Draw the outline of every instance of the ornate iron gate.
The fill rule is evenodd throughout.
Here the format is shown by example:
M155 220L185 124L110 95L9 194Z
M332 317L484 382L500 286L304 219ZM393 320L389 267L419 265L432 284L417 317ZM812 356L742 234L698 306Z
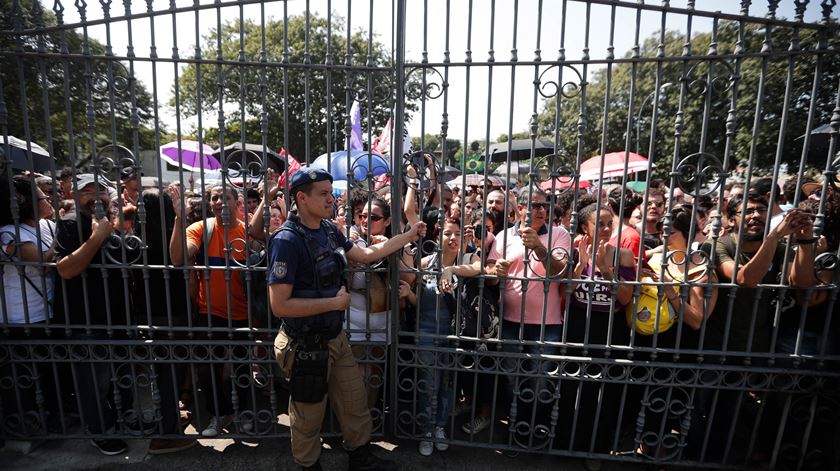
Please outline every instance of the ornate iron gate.
M274 214L288 210L289 192L274 206L248 207L249 199L262 200L297 155L303 165L357 142L367 149L322 157L344 184L335 219L346 233L389 221L391 234L420 219L430 227L428 239L373 266L351 267L347 279L356 290L346 326L365 375L376 434L418 439L431 447L458 446L639 462L662 462L720 468L832 469L838 467L838 279L840 60L835 0L726 4L732 11L709 11L694 2L563 1L553 2L440 1L302 2L132 2L43 6L34 0L2 0L0 98L3 184L18 189L14 174L30 170L44 175L4 206L2 314L2 437L178 436L178 418L196 435L216 416L233 418L225 433L234 437L287 437L286 392L271 350L279 322L269 313L264 250ZM86 270L67 263L83 240L82 219L110 214L114 230ZM187 240L207 244L209 235L174 222L174 212L193 222L219 216L222 251L184 258ZM665 244L662 256L651 248L599 256L597 222L612 208L618 247L635 230L635 248ZM776 236L778 205L787 194L786 204L811 212L812 227ZM32 255L22 242L52 239L55 224L39 223L42 200L74 224L57 229L64 237ZM118 181L109 206L82 194L82 173ZM458 276L451 298L436 292L457 264L479 267L477 276ZM203 191L217 184L242 196L214 208ZM169 160L197 154L192 171L159 158L169 141ZM484 248L471 260L460 254L466 246ZM91 378L111 382L101 398ZM497 277L498 261L511 261L509 273ZM522 244L539 236L548 249ZM639 230L627 222L639 207ZM228 224L235 218L245 221L243 232ZM785 192L773 189L786 172ZM750 197L727 200L739 188ZM324 430L339 433L333 417ZM389 167L376 166L381 151ZM534 223L534 235L519 232Z

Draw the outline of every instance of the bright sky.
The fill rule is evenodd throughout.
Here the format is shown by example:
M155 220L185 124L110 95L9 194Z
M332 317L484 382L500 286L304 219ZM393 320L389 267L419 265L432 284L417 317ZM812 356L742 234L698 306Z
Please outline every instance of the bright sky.
M510 61L514 43L520 60L533 61L537 47L542 50L542 60L557 60L563 32L567 59L580 59L587 39L585 3L569 0L564 22L561 1L450 0L447 16L447 0L408 0L407 61L421 61L424 44L431 62L442 62L447 43L451 61L464 62L469 39L473 62L488 61L492 41L496 61ZM535 103L534 66L493 67L491 85L488 66L473 67L468 84L464 67L439 68L440 73L449 75L449 88L444 96L426 102L424 112L416 114L408 126L411 136L439 133L445 109L449 122L449 137L469 141L488 137L492 143L499 134L526 130L532 113L541 111L541 99ZM376 38L390 47L393 35L393 0L344 1L310 0L265 2L266 20L282 20L285 6L289 16L303 13L307 8L323 17L328 10L350 21L351 30L374 31ZM171 58L175 41L181 58L193 57L197 34L203 35L216 25L218 17L224 22L240 17L260 21L260 4L238 6L200 10L197 20L194 12L180 13L174 19L177 36L173 33L173 15L157 16L154 22L154 40L159 56ZM606 57L612 34L616 57L620 57L634 45L637 33L640 42L660 29L661 13L643 11L637 32L635 9L621 8L616 9L615 29L610 31L611 6L592 5L588 38L591 59ZM156 64L156 87L162 120L170 130L174 130L177 119L167 105L176 71L171 62ZM131 37L137 57L148 57L152 43L151 23L147 18L131 22ZM110 41L116 55L125 54L129 36L128 23L119 21L110 27ZM697 0L695 9L738 14L739 2L733 0ZM136 61L136 77L153 91L153 67L149 61ZM666 29L686 32L687 16L668 14ZM98 1L88 0L87 20L102 18L102 8ZM79 14L69 0L65 0L65 23L79 22ZM711 19L694 17L693 33L711 31ZM811 1L806 14L806 21L817 21L821 16L819 1ZM777 16L793 18L793 0L783 0ZM107 43L105 26L89 27L89 35ZM749 13L754 16L765 16L767 2L753 2ZM169 1L152 0L154 11L168 10ZM111 17L124 14L122 2L113 1ZM182 129L187 129L196 122L194 118L181 118ZM145 11L145 2L133 1L134 12ZM177 7L188 7L194 3L189 0L175 0ZM215 114L204 117L205 126L216 122ZM672 7L685 7L686 1L670 1ZM385 123L369 123L377 133ZM213 0L197 0L200 5L212 5ZM470 4L472 8L472 30L469 36ZM537 38L538 20L541 16L541 35ZM495 16L491 21L491 5L495 5Z

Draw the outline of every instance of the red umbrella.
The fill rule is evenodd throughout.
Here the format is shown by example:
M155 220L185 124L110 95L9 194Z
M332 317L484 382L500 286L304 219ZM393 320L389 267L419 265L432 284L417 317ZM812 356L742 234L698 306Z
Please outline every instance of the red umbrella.
M556 179L546 181L540 184L541 189L544 191L552 191L552 185L555 190L561 190L565 189L574 188L575 184L574 179L564 178L554 178ZM587 181L579 181L579 189L586 189L591 187L593 185Z
M627 159L627 175L642 171L647 171L648 159L641 155L631 152L621 151L605 154L603 160L603 174L601 171L601 162L602 160L600 155L593 156L582 163L580 168L581 180L596 180L613 177L619 177L624 174L625 162L625 156Z

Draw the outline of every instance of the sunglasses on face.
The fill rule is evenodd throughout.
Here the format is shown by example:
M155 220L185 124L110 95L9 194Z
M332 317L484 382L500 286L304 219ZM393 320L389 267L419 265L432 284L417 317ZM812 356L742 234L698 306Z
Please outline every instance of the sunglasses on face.
M534 210L538 210L540 209L544 210L548 210L549 206L550 206L549 203L531 203L530 207Z
M660 201L656 200L658 201L649 201L649 205L653 204L654 205L659 208L660 208L664 207L665 203L664 201Z
M369 218L372 222L376 222L380 221L384 219L384 216L382 216L374 214L364 214L364 213L359 215L360 220L366 220Z

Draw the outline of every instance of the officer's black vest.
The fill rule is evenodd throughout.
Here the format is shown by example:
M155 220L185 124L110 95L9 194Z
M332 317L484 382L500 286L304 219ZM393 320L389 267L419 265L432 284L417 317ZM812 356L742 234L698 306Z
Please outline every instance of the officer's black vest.
M325 221L321 220L321 229L328 234L328 246L324 246L303 227L298 216L292 214L279 231L290 231L303 239L307 249L308 262L313 266L314 280L314 286L305 288L299 287L297 278L290 297L297 298L326 298L335 296L343 283L344 259L338 253L338 239L335 227ZM344 318L344 311L331 311L317 315L299 318L283 318L283 327L287 334L294 338L300 338L311 335L322 335L332 338L340 332Z

